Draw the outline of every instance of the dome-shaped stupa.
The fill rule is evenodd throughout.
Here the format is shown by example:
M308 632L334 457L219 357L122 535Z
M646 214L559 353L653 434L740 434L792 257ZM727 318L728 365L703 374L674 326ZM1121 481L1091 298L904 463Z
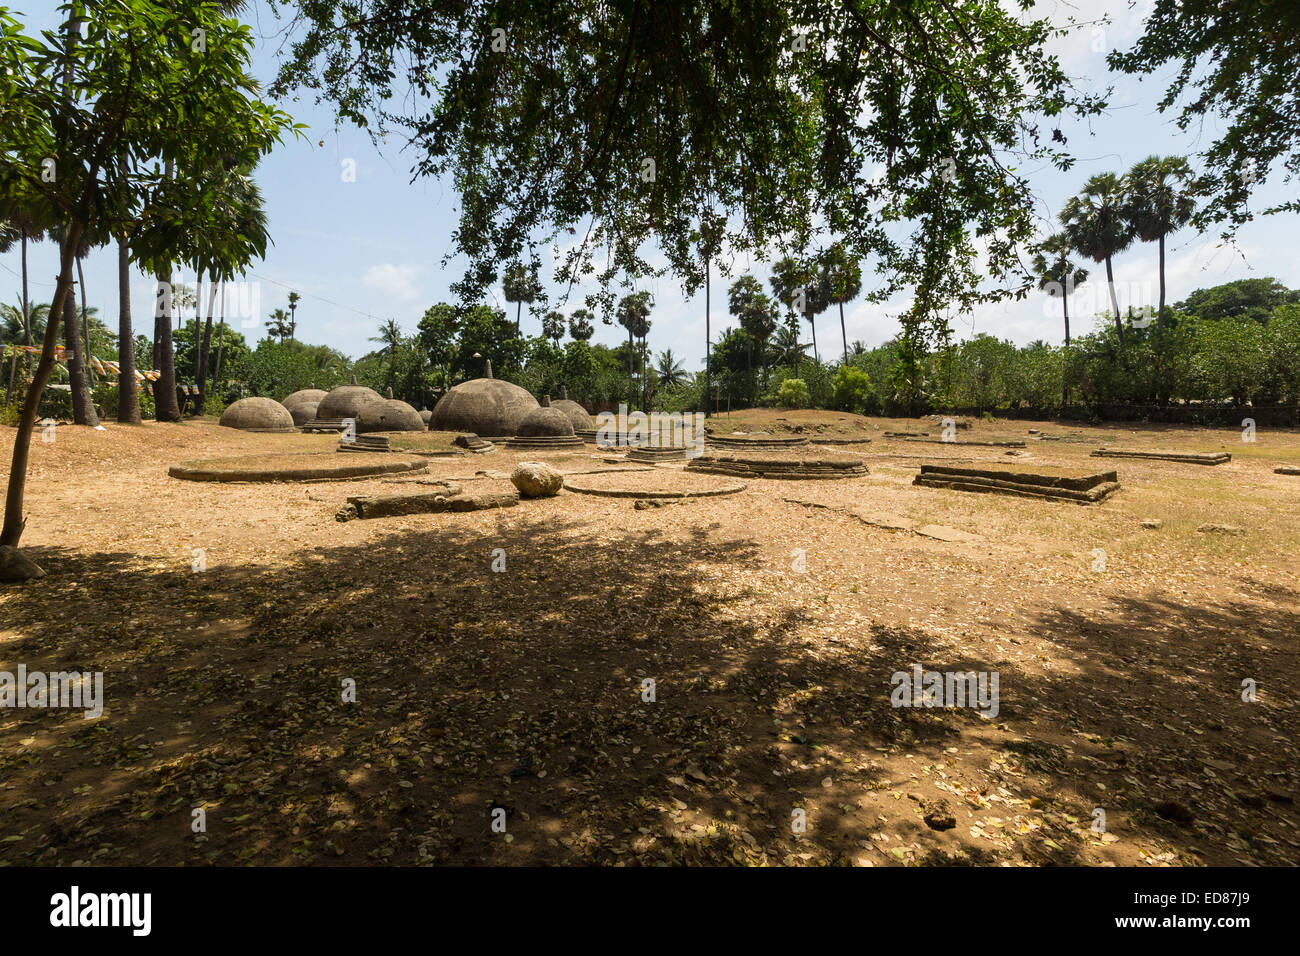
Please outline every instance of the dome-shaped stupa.
M567 415L562 411L552 406L542 406L527 413L522 420L516 433L520 437L559 436L570 436L576 433Z
M268 397L250 397L236 401L225 409L220 419L220 425L254 432L289 433L296 431L294 421L290 413L283 405Z
M570 419L564 412L551 406L548 397L544 397L542 406L529 411L521 421L515 436L506 445L511 448L532 449L566 449L584 444L582 439L576 436Z
M468 432L487 438L516 435L525 415L539 407L537 401L527 390L508 382L491 378L490 363L487 367L487 377L470 380L452 388L435 404L429 425L430 430Z
M317 407L327 394L324 390L316 389L304 389L292 393L284 398L281 403L292 415L295 425L301 426L317 418Z
M561 386L559 399L551 403L551 407L562 411L569 419L575 432L584 431L594 429L595 425L591 415L578 403L568 399L566 389Z
M316 418L323 421L338 420L350 418L358 418L362 409L366 404L384 402L383 397L370 388L358 385L354 383L334 388L321 400L316 410Z
M356 429L358 433L401 431L411 431L422 432L426 430L419 413L408 403L395 399L384 399L377 403L368 403L363 406L356 418Z

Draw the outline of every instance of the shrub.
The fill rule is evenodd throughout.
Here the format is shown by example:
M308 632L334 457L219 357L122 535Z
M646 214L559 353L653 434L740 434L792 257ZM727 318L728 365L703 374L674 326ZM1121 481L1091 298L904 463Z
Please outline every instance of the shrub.
M854 366L841 366L835 375L833 390L833 403L837 409L866 415L876 402L868 373Z
M812 402L807 385L802 379L794 378L788 378L782 382L776 396L777 403L783 408L808 408Z

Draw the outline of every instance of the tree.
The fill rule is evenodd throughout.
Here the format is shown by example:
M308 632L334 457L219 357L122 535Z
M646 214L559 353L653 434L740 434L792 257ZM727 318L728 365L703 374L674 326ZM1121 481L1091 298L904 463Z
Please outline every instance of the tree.
M1208 320L1230 317L1247 317L1262 324L1268 322L1275 309L1286 304L1300 304L1300 290L1290 290L1273 278L1263 278L1238 280L1209 288L1195 290L1181 302L1175 304L1175 309Z
M815 327L815 316L828 308L831 302L831 286L829 277L820 260L816 257L802 261L787 255L775 263L769 281L776 298L809 323L812 330L814 361L820 361L817 349Z
M540 295L542 291L538 277L536 262L529 265L516 261L507 266L503 278L503 291L506 302L517 303L517 313L515 327L516 336L520 334L521 329L520 322L523 303L533 303Z
M653 301L648 291L627 294L620 300L617 313L618 323L628 330L628 384L629 408L635 408L634 365L634 340L645 336L648 332L650 324L648 318Z
M799 342L799 329L797 315L789 321L780 325L777 329L772 340L772 352L774 361L779 365L790 365L798 377L799 367L804 355L807 346Z
M849 352L844 313L844 304L857 298L862 292L862 275L860 262L851 256L840 242L829 247L822 255L821 267L829 284L829 301L838 305L841 325L844 354L844 363L848 362Z
M1187 160L1179 156L1164 157L1152 156L1134 165L1126 177L1127 200L1125 214L1137 239L1146 242L1158 241L1159 285L1159 304L1157 316L1157 331L1163 332L1165 324L1166 285L1165 280L1165 238L1188 224L1195 210L1195 200L1189 188L1194 174Z
M568 322L569 334L574 341L586 342L594 335L593 316L589 309L578 308L570 316Z
M565 329L565 318L562 313L557 310L550 310L542 318L543 335L552 341L556 348L558 348L560 339L563 337Z
M378 139L397 126L411 140L416 176L447 177L460 191L460 220L446 258L465 255L468 268L457 293L475 298L497 263L513 261L532 242L554 242L585 226L561 259L570 278L589 274L606 289L624 276L653 273L640 250L653 239L679 277L699 271L692 235L710 213L737 225L728 247L765 254L777 239L823 226L861 258L876 257L893 290L918 284L923 301L955 299L961 304L1010 296L1018 248L1034 238L1033 198L1021 171L1042 160L1064 169L1070 161L1040 125L1066 114L1094 115L1100 99L1076 93L1045 43L1060 32L1053 24L985 0L915 0L902 4L772 0L632 0L611 4L513 3L505 19L497 4L422 5L417 17L392 0L367 5L323 0L291 6L298 35L273 92L306 87ZM949 162L960 172L949 182L939 177ZM974 267L976 236L984 259ZM886 232L882 222L909 225Z
M1074 263L1071 258L1074 248L1068 236L1063 233L1056 233L1041 242L1035 249L1032 268L1038 280L1038 287L1052 297L1061 296L1063 307L1065 346L1070 346L1069 297L1077 287L1087 280L1088 272Z
M446 303L439 303L426 310L417 325L416 342L427 357L432 367L440 372L440 380L435 387L448 388L451 384L451 366L455 351L455 335L459 324L458 309Z
M295 291L290 291L287 298L290 311L289 328L289 332L290 342L293 342L296 330L296 308L301 297L299 293Z
M750 275L739 277L731 286L728 293L729 311L739 322L742 329L759 352L760 362L766 374L767 343L777 326L777 316L773 302L763 293L761 284ZM752 357L749 364L752 370Z
M289 315L283 308L277 308L269 314L266 324L268 335L282 343L289 333ZM373 337L369 341L381 341Z
M516 334L515 325L508 320L503 312L488 305L477 305L461 309L458 316L459 332L452 370L462 379L481 377L485 370L485 360L491 360L495 375L505 377L522 372L527 347L525 341Z
M390 359L403 342L403 333L397 322L393 319L388 319L380 325L378 335L369 338L369 341L382 344L377 351L382 361Z
M685 369L669 348L659 354L656 368L659 384L668 388L673 388L682 383L685 377Z
M1135 234L1125 213L1127 198L1124 181L1113 173L1103 173L1089 178L1080 194L1067 201L1061 215L1066 235L1076 251L1096 262L1105 262L1113 318L1120 345L1124 345L1124 329L1114 285L1112 258L1130 245Z
M115 222L133 222L132 252L147 269L164 263L210 225L209 199L198 184L183 179L166 190L172 202L167 210L149 201L159 189L156 171L121 161L126 155L170 163L187 158L197 142L213 155L251 158L268 150L291 125L287 115L255 98L248 68L252 33L211 5L187 5L180 10L154 0L81 0L70 12L64 30L44 32L40 41L26 36L8 11L0 8L0 123L6 132L5 150L0 155L0 219L8 219L15 208L39 208L40 219L66 224L50 315L61 315L70 292L76 250L83 234ZM0 544L17 545L24 527L23 504L31 435L41 395L54 365L58 321L48 322L40 358L25 397L15 438ZM195 29L206 39L201 51L192 46ZM57 166L57 176L49 178L50 160Z
M1208 116L1227 129L1201 153L1204 169L1194 188L1209 199L1191 220L1197 229L1225 223L1225 239L1253 217L1247 205L1252 188L1264 182L1270 169L1277 165L1286 171L1282 181L1289 182L1300 170L1300 98L1296 91L1297 55L1294 38L1300 34L1300 6L1290 2L1224 3L1217 0L1154 0L1142 34L1131 51L1113 51L1107 56L1110 69L1132 74L1163 74L1172 78L1158 106L1163 113L1183 102L1176 121L1180 129L1200 128ZM1288 199L1262 211L1266 214L1300 210L1300 201L1290 189Z

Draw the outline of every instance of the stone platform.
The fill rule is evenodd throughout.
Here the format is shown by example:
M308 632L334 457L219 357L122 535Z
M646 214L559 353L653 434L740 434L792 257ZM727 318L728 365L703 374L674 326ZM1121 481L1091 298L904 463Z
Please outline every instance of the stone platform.
M711 444L724 448L752 448L756 449L775 448L789 448L807 445L810 439L805 436L741 435L728 434L723 435L706 432L705 440L706 445Z
M418 458L403 457L388 453L338 456L328 452L278 455L257 455L238 458L210 459L181 462L169 468L169 476L184 480L219 482L302 482L348 480L395 474L426 472L429 462Z
M390 439L386 436L373 434L355 435L354 440L341 439L338 448L339 452L365 452L386 453L391 451Z
M1225 452L1196 453L1192 452L1170 452L1098 448L1091 453L1091 457L1106 457L1170 461L1202 465L1217 465L1229 462L1232 456Z
M615 471L596 474L566 476L564 486L566 490L581 494L608 497L640 499L676 499L730 495L746 490L745 482L695 475L677 470L652 469L620 473Z
M780 454L738 453L711 453L706 450L705 454L688 462L686 471L730 475L738 477L775 479L845 479L864 476L869 472L862 458L847 456L828 457L801 453Z
M510 438L505 443L508 448L512 450L543 451L571 451L575 449L581 449L584 445L583 440L575 434L562 436L518 436Z
M1115 471L1081 475L1018 472L1008 469L993 468L961 467L945 465L923 465L912 484L921 486L966 491L998 493L1030 497L1072 501L1083 504L1095 503L1103 500L1120 488Z

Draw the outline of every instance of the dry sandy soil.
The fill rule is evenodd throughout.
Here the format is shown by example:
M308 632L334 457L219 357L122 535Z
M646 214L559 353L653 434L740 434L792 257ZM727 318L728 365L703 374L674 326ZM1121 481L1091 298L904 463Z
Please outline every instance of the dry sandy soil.
M1273 474L1273 467L1300 463L1300 434L1261 432L1253 445L1229 431L978 422L959 439L1027 439L1023 453L884 440L884 430L938 430L937 424L770 411L718 422L719 429L802 429L814 435L871 434L873 443L832 449L863 454L871 474L845 482L751 480L743 493L638 509L634 500L571 494L488 512L336 522L346 495L418 490L428 478L462 477L467 490L508 490L498 473L537 453L431 458L428 475L305 484L210 484L169 479L168 464L195 458L333 450L332 436L243 434L208 423L59 429L54 443L34 442L24 547L49 573L42 581L0 589L0 670L103 671L107 704L98 720L62 710L0 710L0 864L993 864L1190 865L1300 862L1297 785L1300 478ZM919 464L955 460L1118 471L1122 490L1094 506L913 487ZM891 675L912 669L998 672L999 713L891 706ZM1102 444L1233 453L1219 467L1087 457ZM950 542L866 522L882 515L964 532ZM609 467L591 448L544 458L567 472ZM681 464L626 476L673 489ZM7 468L14 431L0 429L0 467ZM1236 526L1243 534L1196 530L1205 523ZM1080 440L1042 442L1028 428ZM356 703L342 701L346 680L356 681ZM194 809L205 811L206 832L194 833Z

